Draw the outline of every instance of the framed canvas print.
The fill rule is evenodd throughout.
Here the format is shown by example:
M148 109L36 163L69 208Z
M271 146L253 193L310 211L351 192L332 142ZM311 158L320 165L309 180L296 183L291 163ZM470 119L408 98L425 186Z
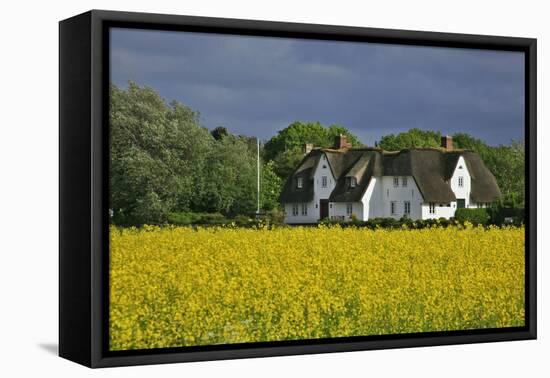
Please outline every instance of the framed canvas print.
M528 339L536 338L536 43L534 39L103 11L94 10L60 22L60 356L91 367L99 367Z

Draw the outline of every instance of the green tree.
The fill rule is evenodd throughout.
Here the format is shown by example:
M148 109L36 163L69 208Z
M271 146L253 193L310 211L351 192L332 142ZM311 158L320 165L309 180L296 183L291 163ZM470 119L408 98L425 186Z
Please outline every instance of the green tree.
M215 128L211 131L211 134L215 140L220 140L224 137L229 135L229 131L224 127L220 126Z
M408 148L421 147L439 147L441 142L441 133L438 131L421 130L421 129L414 128L404 132L400 133L396 135L390 134L382 137L378 144L378 147L390 151L394 151Z
M207 168L205 172L206 180L204 186L201 190L204 194L200 205L195 207L197 211L220 212L229 215L253 213L256 208L257 199L256 188L256 157L249 153L247 139L231 136L227 136L216 142L207 159Z
M275 165L273 161L269 161L263 165L261 171L261 189L260 194L261 209L266 211L275 209L279 207L279 196L282 188L283 182L281 178L275 173L274 169L274 165Z
M273 161L273 170L283 182L296 167L303 157L303 147L305 143L310 143L317 147L333 147L336 137L342 134L347 136L348 142L357 147L362 146L362 144L357 137L344 127L339 125L333 125L326 127L318 122L295 122L284 129L280 131L265 144L263 151L263 157L265 161Z
M167 104L153 89L139 86L130 82L126 91L111 85L110 122L111 159L110 174L110 207L113 212L113 221L118 224L129 225L137 225L147 223L161 223L166 220L168 213L175 210L190 210L194 203L200 202L201 193L196 190L202 177L201 172L205 170L206 158L214 142L208 131L198 123L198 113L180 103L174 102Z
M318 147L332 147L336 136L340 134L345 134L349 142L354 146L361 146L359 139L343 126L333 125L327 128L318 122L295 122L284 129L280 131L265 144L264 153L265 160L274 160L280 154L289 150L300 148L307 143L311 143Z

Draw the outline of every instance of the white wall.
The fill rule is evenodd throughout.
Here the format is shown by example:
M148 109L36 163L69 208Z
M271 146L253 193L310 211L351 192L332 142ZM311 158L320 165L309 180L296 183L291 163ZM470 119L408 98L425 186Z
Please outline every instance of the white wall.
M449 218L453 217L456 210L456 202L454 201L448 204L444 203L435 203L435 213L429 213L429 203L423 203L421 209L422 219L432 219L445 218L449 219Z
M365 215L364 220L380 217L392 217L398 219L404 216L404 202L409 201L411 205L411 212L409 216L412 219L418 219L422 216L421 207L423 199L414 179L412 176L397 176L399 180L399 185L395 188L393 180L394 176L384 176L380 177L373 177L362 199L365 209ZM396 204L396 214L391 214L391 203L393 200ZM403 177L407 177L407 186L403 188Z
M293 204L289 203L285 204L284 208L285 214L285 223L293 224L296 223L315 223L319 219L315 215L315 207L313 202L306 203L296 203L298 207L298 215L293 215ZM307 209L307 214L302 216L302 205L305 205Z
M329 210L330 218L333 219L333 217L343 217L344 220L349 221L353 217L347 214L347 203L343 202L337 202L335 203L329 203ZM352 207L352 215L356 217L359 220L363 220L363 202L349 202Z
M465 199L465 207L478 207L474 204L473 206L470 204L471 182L471 176L466 165L464 158L460 156L450 181L451 188L455 195L457 199ZM462 188L459 186L459 177L463 177L464 181Z

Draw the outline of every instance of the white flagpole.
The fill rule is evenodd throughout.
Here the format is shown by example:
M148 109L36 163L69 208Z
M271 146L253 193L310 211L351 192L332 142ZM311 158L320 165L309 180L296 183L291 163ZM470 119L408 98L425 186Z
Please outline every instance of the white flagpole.
M260 212L260 155L259 157L260 149L260 145L259 138L257 138L257 214L261 213Z

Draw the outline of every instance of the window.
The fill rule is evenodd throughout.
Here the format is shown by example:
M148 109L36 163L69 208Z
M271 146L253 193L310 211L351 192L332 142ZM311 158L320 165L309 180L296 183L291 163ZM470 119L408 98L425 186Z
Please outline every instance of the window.
M394 187L398 187L399 185L399 179L398 177L394 177L393 180L393 185Z
M327 186L328 179L327 176L322 176L322 178L321 182L323 183L320 185L324 188L328 187Z
M404 201L404 214L409 215L410 215L411 208L410 203L410 201Z
M349 184L350 188L355 188L357 183L356 178L354 177L350 177L349 180L350 180Z
M390 206L391 214L394 215L396 214L396 203L397 202L394 201L390 202Z
M297 216L298 214L298 204L293 204L292 207L292 214L293 216Z
M407 187L407 177L402 177L402 187Z
M346 206L346 214L350 217L353 212L353 204L351 203L347 203Z
M459 176L458 179L458 185L459 187L463 187L464 185L464 178L463 176Z
M303 216L307 216L307 205L306 203L302 203L301 208L301 215Z
M429 213L431 214L435 214L436 212L436 205L434 203L430 203L429 206Z
M302 177L298 177L297 180L297 188L303 188L303 179Z

